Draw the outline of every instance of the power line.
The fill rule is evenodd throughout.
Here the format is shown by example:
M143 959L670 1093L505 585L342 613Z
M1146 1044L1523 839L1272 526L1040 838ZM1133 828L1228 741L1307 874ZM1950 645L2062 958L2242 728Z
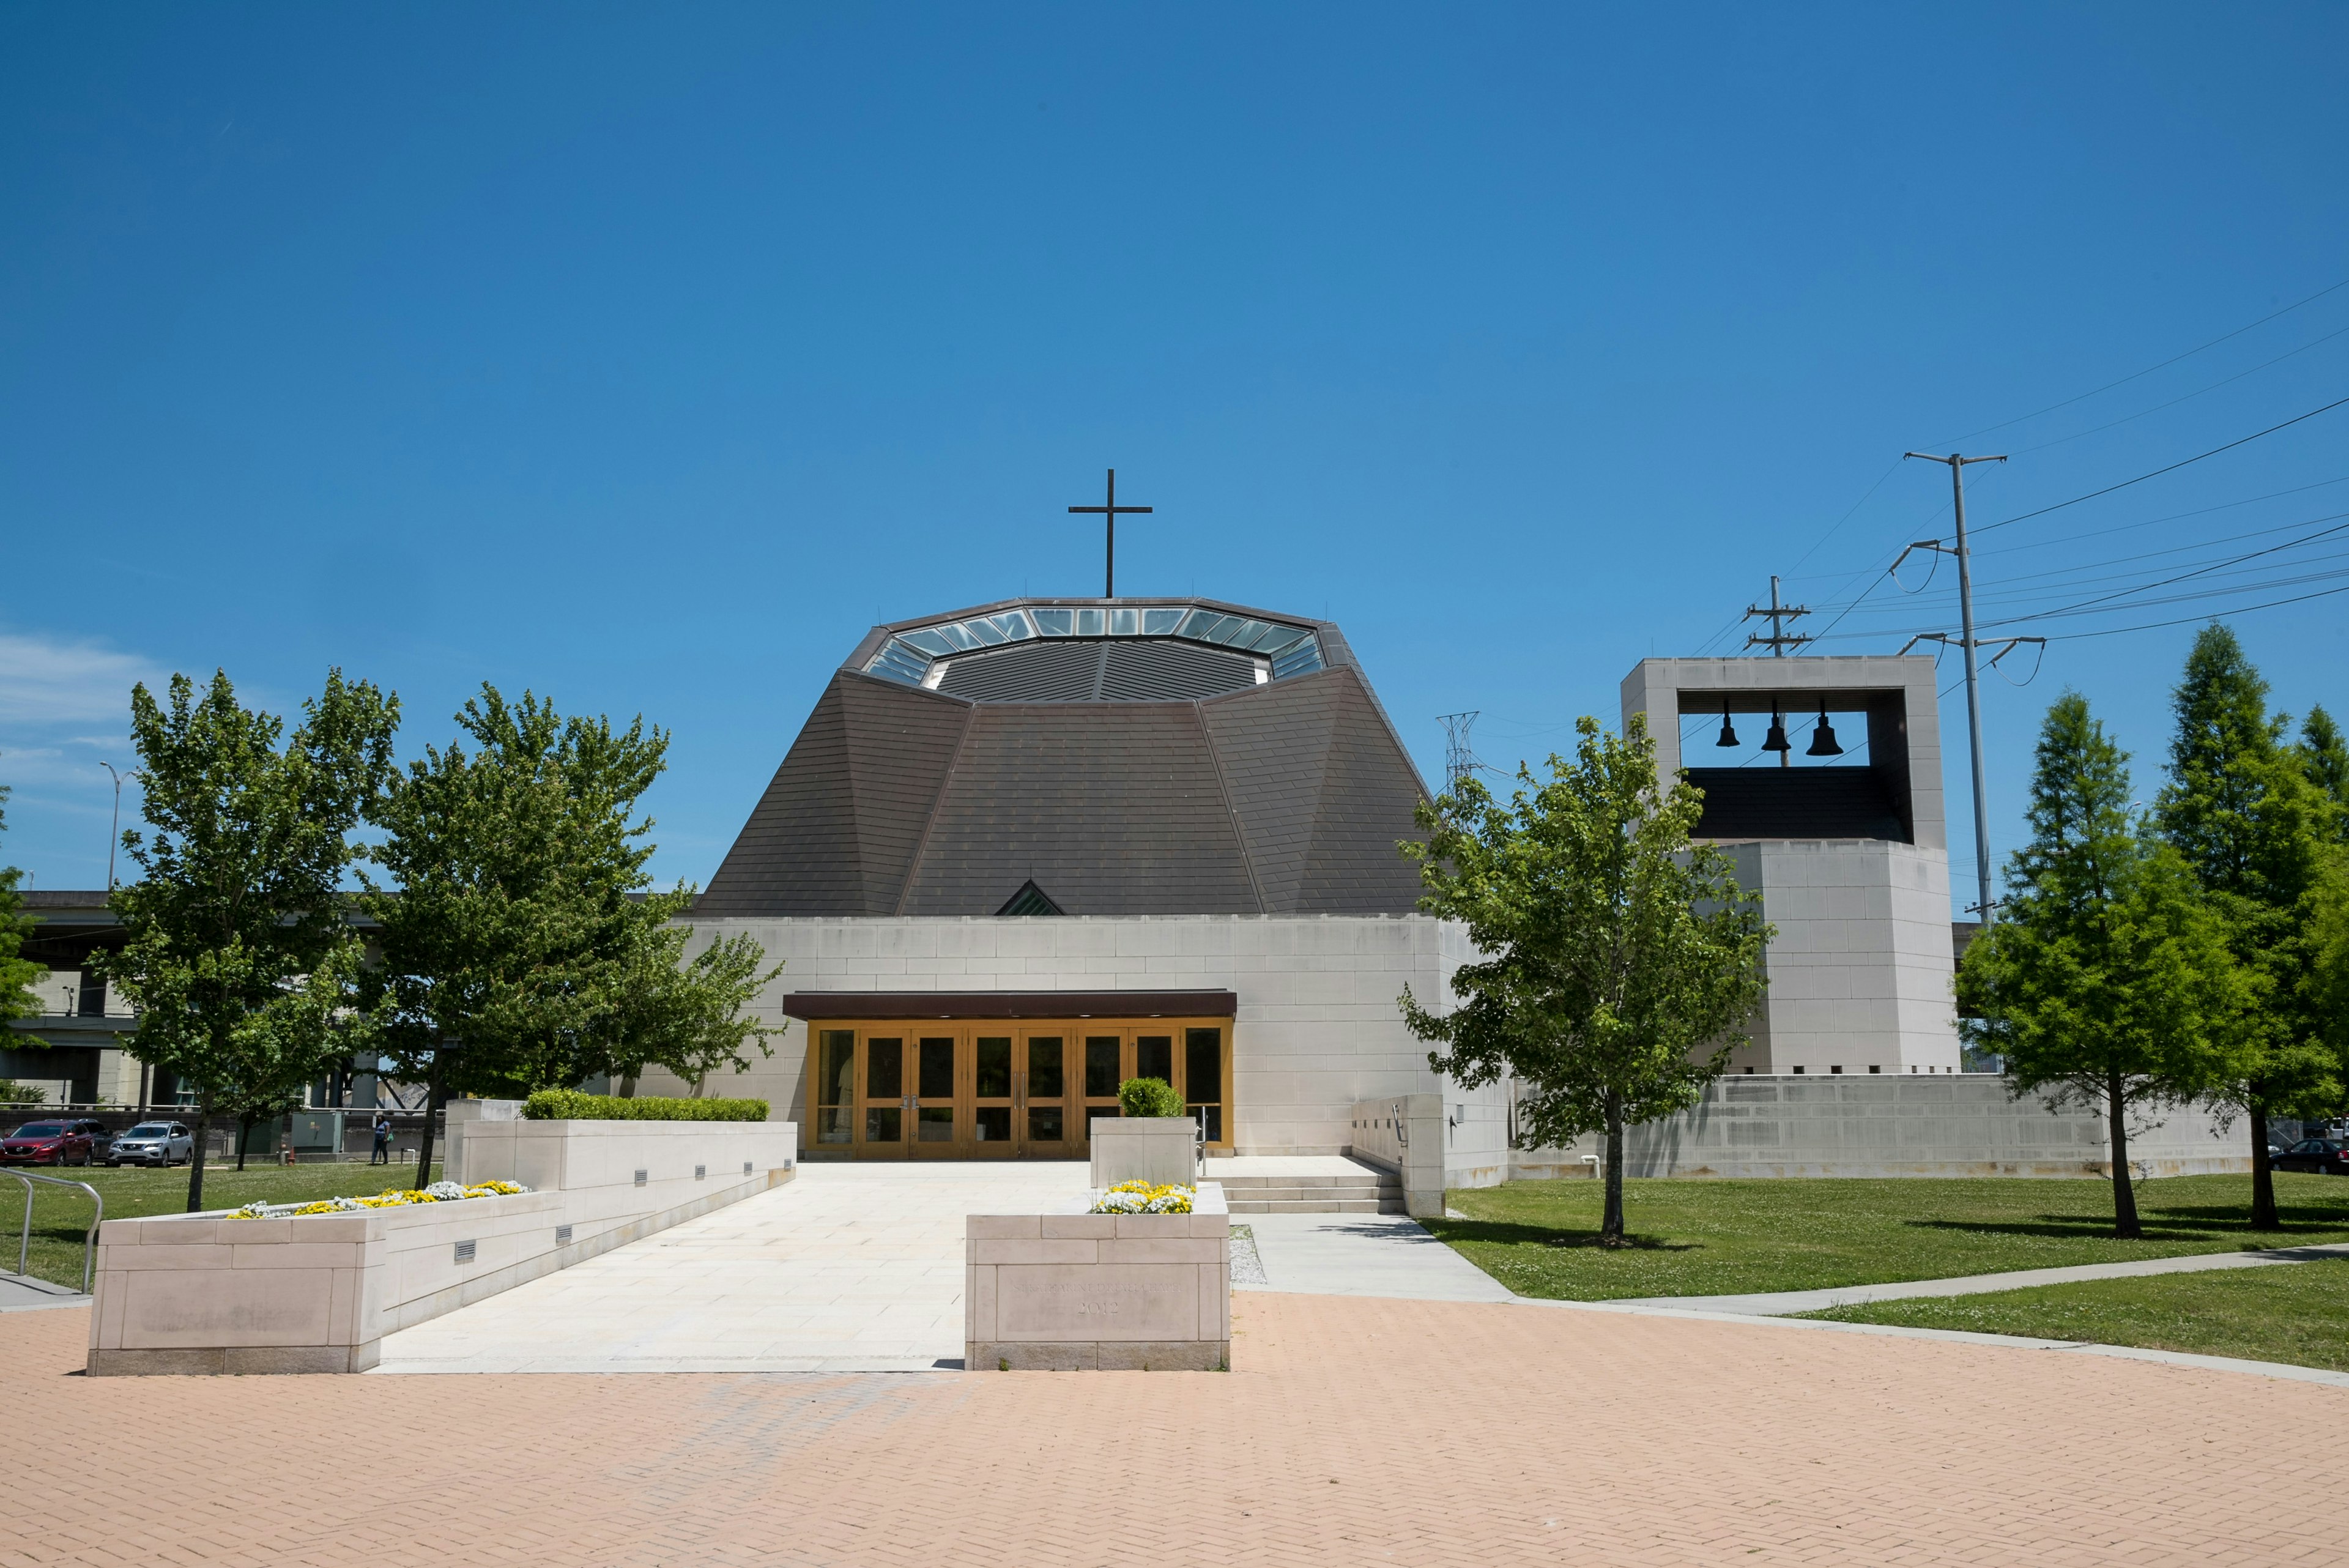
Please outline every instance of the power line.
M2249 377L2349 332L2349 327L2344 327L2256 366L2145 410L2089 429L2020 449L2018 454L2039 451L2081 439L2156 413Z
M2148 368L2094 389L2063 400L2033 412L1951 438L1940 439L1925 444L1935 446L1955 445L1984 434L2032 420L2114 389L2208 350L2291 313L2349 286L2347 277L2275 312Z
M2222 615L2235 616L2349 592L2349 584L2344 586L2255 605L2238 607L2229 611L2190 616L2152 623L2086 632L2061 634L2048 640L2077 640L2163 628L2217 618Z
M1975 533L1986 532L2059 510L2127 488L2221 453L2349 403L2347 396L2281 423L2181 461L2091 493L1978 528Z

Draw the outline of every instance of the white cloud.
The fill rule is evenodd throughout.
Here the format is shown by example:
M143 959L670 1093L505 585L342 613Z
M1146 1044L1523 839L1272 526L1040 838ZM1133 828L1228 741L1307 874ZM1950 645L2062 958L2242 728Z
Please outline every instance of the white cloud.
M154 668L140 658L92 643L56 641L41 636L0 632L0 723L54 723L126 719L132 684L144 679L152 688L160 680Z

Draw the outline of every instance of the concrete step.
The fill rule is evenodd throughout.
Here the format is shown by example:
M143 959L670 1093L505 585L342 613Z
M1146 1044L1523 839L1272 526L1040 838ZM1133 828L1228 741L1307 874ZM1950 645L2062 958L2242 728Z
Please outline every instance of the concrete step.
M1342 1189L1362 1188L1401 1190L1401 1179L1393 1174L1365 1170L1357 1175L1303 1175L1219 1176L1209 1168L1204 1179L1221 1182L1227 1192L1261 1189L1268 1188Z
M1268 1186L1237 1191L1227 1188L1226 1191L1226 1201L1271 1201L1294 1203L1402 1200L1401 1189L1388 1189L1366 1184L1340 1187Z
M1227 1199L1228 1210L1232 1215L1307 1213L1401 1214L1405 1211L1402 1199L1398 1197L1391 1199L1317 1198L1305 1199Z

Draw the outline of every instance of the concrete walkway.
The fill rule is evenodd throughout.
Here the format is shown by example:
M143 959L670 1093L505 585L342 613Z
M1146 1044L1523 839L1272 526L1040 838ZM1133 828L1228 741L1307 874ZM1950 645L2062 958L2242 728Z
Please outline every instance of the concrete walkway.
M1257 1214L1240 1219L1251 1228L1267 1281L1262 1284L1235 1284L1236 1289L1306 1294L1379 1297L1405 1300L1504 1303L1516 1299L1507 1289L1409 1218L1384 1215Z
M32 1311L89 1305L91 1298L70 1288L35 1277L0 1271L0 1312Z
M1609 1303L1621 1307L1671 1309L1738 1315L1781 1316L1899 1299L1964 1296L2072 1282L2288 1264L2349 1255L2349 1244L2329 1244L2255 1251L2206 1254L2002 1272L1982 1275L1800 1291L1744 1294L1623 1299Z
M1018 1211L1083 1190L1088 1170L1083 1163L945 1162L902 1164L803 1164L793 1182L386 1338L378 1373L920 1371L959 1366L963 1351L964 1217L969 1212Z

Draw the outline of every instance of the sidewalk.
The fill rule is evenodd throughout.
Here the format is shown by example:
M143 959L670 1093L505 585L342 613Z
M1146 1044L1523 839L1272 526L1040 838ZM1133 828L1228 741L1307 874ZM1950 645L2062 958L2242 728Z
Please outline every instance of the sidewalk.
M1671 1309L1740 1315L1783 1316L1899 1299L1963 1296L2071 1282L2298 1263L2330 1257L2349 1256L2349 1244L2324 1244L2267 1251L2197 1255L2013 1272L1940 1279L1751 1294L1619 1299L1604 1303L1622 1307Z

